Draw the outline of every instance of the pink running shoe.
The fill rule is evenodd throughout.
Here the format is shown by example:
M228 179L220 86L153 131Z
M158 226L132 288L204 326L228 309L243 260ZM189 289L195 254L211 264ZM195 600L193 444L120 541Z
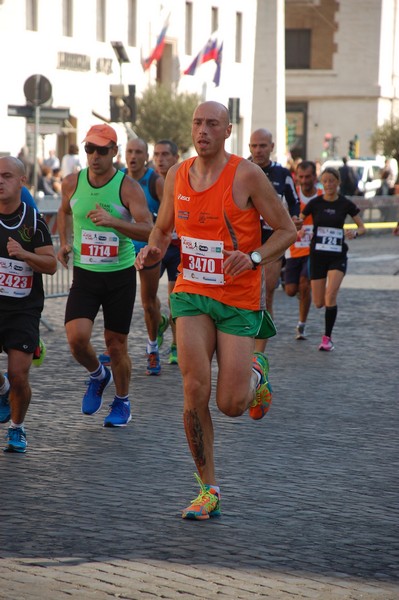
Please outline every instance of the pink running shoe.
M333 350L334 349L334 345L330 337L323 335L322 337L322 341L319 347L319 351L324 351L329 352Z

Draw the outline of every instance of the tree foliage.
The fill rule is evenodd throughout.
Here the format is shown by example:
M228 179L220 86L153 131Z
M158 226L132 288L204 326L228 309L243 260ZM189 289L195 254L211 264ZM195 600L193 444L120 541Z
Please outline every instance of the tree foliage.
M158 85L147 88L144 92L141 98L137 99L137 116L134 129L138 136L150 143L154 143L160 139L171 139L176 143L182 153L186 152L192 143L191 136L191 124L193 112L201 100L200 96L196 94L176 94L172 92L164 87Z
M382 154L388 157L399 159L399 118L393 118L377 128L371 138L371 149L377 154Z

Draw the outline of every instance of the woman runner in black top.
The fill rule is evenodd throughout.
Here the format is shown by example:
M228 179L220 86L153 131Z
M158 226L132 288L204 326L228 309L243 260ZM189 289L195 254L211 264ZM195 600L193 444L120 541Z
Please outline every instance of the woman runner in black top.
M318 350L331 351L334 347L331 337L337 314L337 296L347 268L347 255L348 247L344 239L355 239L358 235L362 235L366 232L364 224L359 214L360 210L352 201L339 193L340 178L338 171L332 168L326 168L323 172L320 179L324 189L324 194L310 201L304 208L300 216L304 218L311 214L313 218L313 236L310 249L310 274L313 302L317 308L325 307L325 332ZM344 225L347 215L350 215L357 226L357 229L344 231Z

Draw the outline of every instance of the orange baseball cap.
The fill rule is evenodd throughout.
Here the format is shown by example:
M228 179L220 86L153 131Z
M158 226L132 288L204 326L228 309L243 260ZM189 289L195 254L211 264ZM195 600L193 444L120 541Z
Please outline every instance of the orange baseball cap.
M117 145L117 135L114 129L110 126L106 124L98 124L91 127L84 138L83 142L91 143L98 146L105 146L112 142Z

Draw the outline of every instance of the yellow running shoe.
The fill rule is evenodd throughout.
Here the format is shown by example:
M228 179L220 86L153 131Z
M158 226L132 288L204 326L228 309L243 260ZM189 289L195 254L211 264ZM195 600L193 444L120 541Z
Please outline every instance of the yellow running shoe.
M161 347L163 343L164 339L164 334L169 325L169 319L167 315L165 314L161 314L161 321L159 325L157 336L157 339L158 347Z
M220 516L221 512L220 507L220 494L210 485L204 484L198 475L194 473L196 479L200 486L200 494L192 501L191 505L184 509L182 513L182 519L205 520L211 517Z
M252 419L257 420L261 419L265 416L269 409L272 401L272 389L268 379L269 365L267 357L263 353L255 352L253 359L253 369L259 373L261 377L260 383L258 384L255 397L249 408L249 414Z
M170 347L169 354L168 363L172 365L178 365L177 346L177 345L172 343Z

